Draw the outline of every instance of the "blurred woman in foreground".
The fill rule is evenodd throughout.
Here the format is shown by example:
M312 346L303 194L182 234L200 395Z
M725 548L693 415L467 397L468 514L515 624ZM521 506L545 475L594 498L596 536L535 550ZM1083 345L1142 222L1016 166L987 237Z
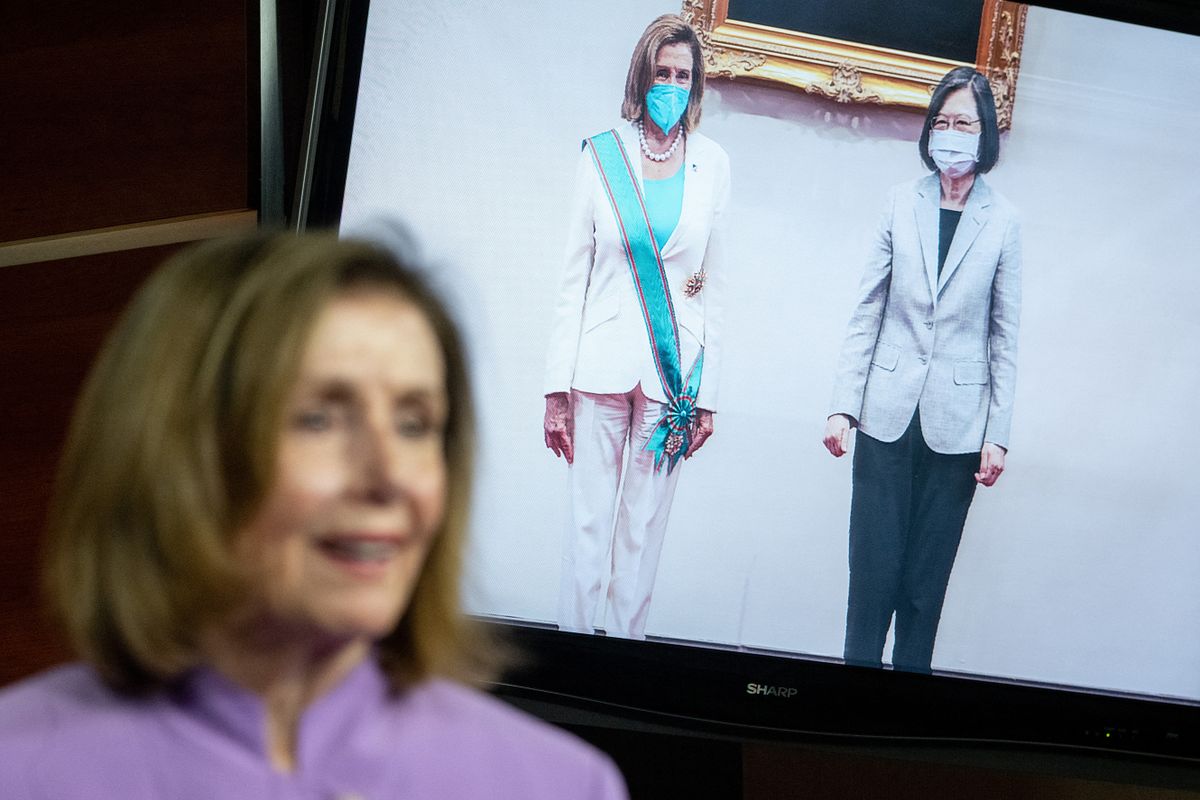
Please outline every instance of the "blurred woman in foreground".
M378 247L321 236L256 236L204 245L174 258L139 292L99 359L79 404L63 460L51 522L47 570L49 590L83 662L51 670L0 693L0 781L6 797L221 798L306 797L622 797L621 781L610 764L575 740L453 681L478 682L491 676L496 652L459 610L458 593L473 449L470 397L461 344L445 309L415 275Z

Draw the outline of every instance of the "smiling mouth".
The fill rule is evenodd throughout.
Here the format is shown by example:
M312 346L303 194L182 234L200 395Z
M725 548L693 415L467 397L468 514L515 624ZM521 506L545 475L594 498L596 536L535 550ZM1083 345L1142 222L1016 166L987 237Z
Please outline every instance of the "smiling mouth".
M395 556L401 550L401 543L394 539L344 538L319 540L318 544L321 550L334 559L345 562L366 564L384 562Z

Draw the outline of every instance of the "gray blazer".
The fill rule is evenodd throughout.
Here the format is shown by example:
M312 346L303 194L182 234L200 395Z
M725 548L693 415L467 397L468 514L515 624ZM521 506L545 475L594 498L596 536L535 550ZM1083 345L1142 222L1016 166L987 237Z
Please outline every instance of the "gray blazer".
M897 441L919 407L924 440L933 451L949 454L979 451L985 441L1008 447L1015 383L1020 297L1020 230L1015 211L1005 199L977 175L954 237L939 280L937 271L940 188L937 173L893 188L890 192L839 359L831 411L855 418L861 431L880 441Z

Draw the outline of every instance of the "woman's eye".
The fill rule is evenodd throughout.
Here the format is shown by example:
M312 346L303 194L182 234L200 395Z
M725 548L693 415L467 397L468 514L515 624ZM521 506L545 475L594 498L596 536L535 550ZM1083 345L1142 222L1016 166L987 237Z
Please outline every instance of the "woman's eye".
M396 421L396 429L399 434L407 438L419 438L434 432L435 427L424 413L406 412L398 415Z
M334 421L334 415L331 411L324 409L309 409L297 412L293 418L293 426L300 430L316 432L326 431L333 427Z
M300 405L291 418L292 427L297 430L307 432L323 432L330 431L347 424L351 410L342 403L338 402L323 402L319 401Z

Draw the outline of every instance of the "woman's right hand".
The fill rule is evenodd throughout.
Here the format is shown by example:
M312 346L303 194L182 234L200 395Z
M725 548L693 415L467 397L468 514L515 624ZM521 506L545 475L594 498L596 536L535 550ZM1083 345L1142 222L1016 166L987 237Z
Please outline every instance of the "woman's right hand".
M573 429L569 395L563 391L546 395L546 406L544 420L545 445L558 456L564 457L569 465L573 462Z
M845 454L848 448L849 432L853 425L849 416L842 414L833 414L828 418L824 434L823 442L825 446L833 456L839 457Z

